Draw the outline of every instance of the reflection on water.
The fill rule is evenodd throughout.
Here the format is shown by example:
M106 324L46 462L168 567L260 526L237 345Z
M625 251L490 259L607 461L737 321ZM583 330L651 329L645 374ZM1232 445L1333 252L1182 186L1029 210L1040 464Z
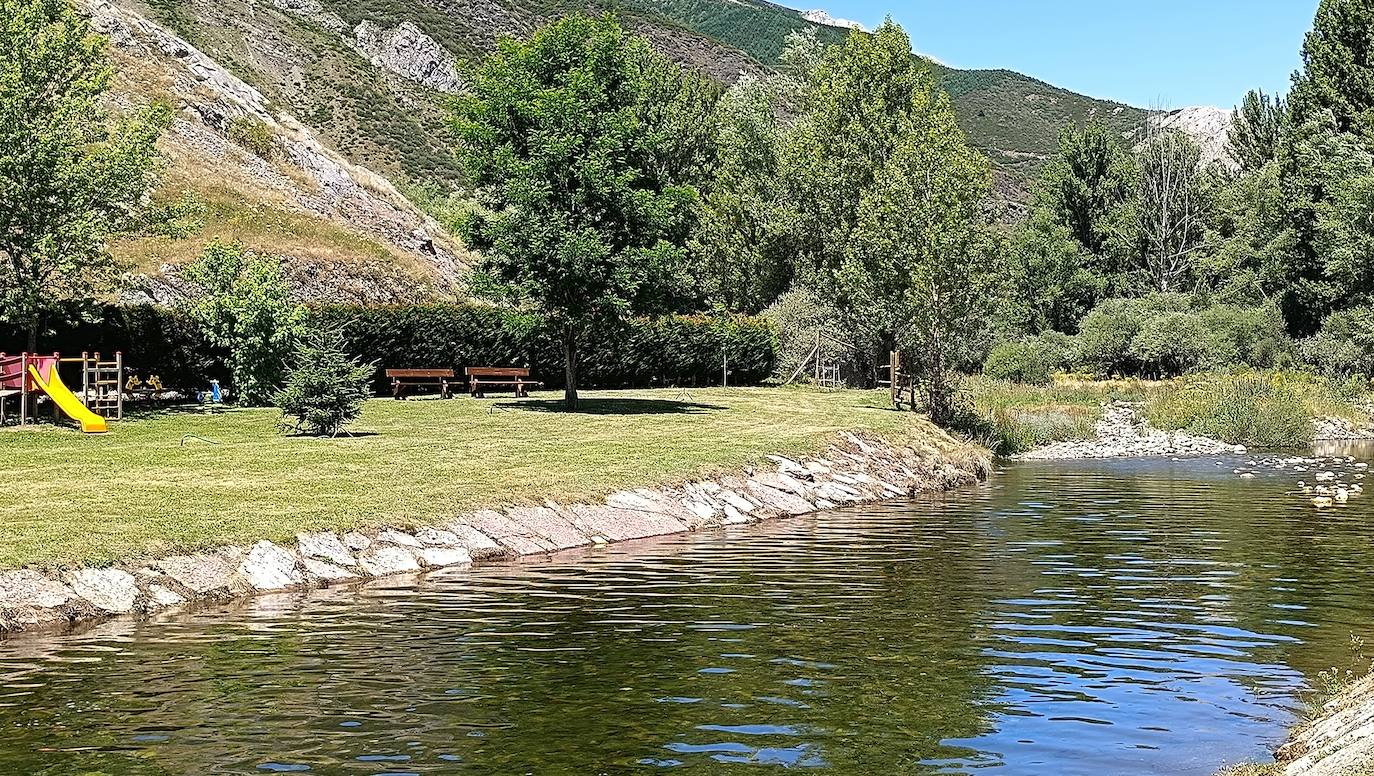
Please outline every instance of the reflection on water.
M1314 442L1314 455L1332 457L1352 457L1364 460L1374 460L1374 439L1350 439L1346 440L1326 440Z
M990 767L1008 774L1208 774L1225 762L1261 756L1284 735L1308 678L1325 667L1350 664L1349 637L1371 621L1374 593L1368 504L1319 514L1291 494L1293 473L1272 471L1241 480L1232 461L1017 464L986 487L919 503L823 515L350 589L264 597L244 604L141 623L108 623L81 634L0 643L0 774L217 774L308 772L335 774L473 774L722 773L804 767L839 774L963 773Z

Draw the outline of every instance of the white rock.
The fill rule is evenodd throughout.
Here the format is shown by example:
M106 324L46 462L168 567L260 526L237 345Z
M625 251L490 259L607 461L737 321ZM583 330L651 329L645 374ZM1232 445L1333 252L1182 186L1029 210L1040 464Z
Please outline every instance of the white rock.
M423 546L419 539L407 533L391 529L387 529L378 533L376 537L376 541L417 548Z
M372 540L364 534L357 532L349 532L343 535L342 541L347 548L353 551L360 551L368 549L372 546Z
M150 600L159 607L167 607L179 605L185 602L185 598L173 591L159 584L150 584L147 588L147 592Z
M113 568L82 568L67 575L66 581L75 593L99 609L109 613L122 614L132 611L139 592L135 578L130 574L122 570Z
M379 576L419 570L420 566L412 553L403 547L395 546L377 546L361 553L357 561L362 571L371 576Z
M304 558L303 563L306 573L313 579L325 582L332 582L347 579L358 578L357 574L339 565L312 558Z
M419 560L426 566L440 567L471 564L473 558L466 549L459 547L428 547L418 551Z
M331 532L321 532L319 533L299 533L296 538L299 552L306 558L314 558L324 560L340 566L352 566L356 564L356 560L338 536Z
M422 545L436 547L452 547L461 544L459 537L453 532L429 527L425 527L415 532L414 536Z
M298 566L296 556L289 551L268 541L259 541L250 551L247 557L237 570L257 590L276 590L303 584L307 581Z

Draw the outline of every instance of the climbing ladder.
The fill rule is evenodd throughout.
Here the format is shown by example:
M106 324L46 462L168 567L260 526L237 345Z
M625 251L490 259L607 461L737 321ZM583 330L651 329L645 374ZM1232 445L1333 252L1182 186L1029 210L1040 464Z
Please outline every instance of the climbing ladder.
M116 352L112 361L102 361L100 352L92 354L82 353L83 371L83 401L89 409L106 418L122 419L124 393L123 388L123 377L122 352Z

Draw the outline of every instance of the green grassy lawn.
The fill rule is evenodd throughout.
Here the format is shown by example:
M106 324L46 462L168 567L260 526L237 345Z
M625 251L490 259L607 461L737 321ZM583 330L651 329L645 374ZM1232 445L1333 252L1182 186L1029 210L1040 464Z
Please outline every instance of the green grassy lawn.
M839 430L865 430L891 438L918 439L941 446L955 444L918 416L888 409L886 392L821 393L799 389L712 389L691 391L689 401L681 390L586 393L582 413L562 413L554 393L526 399L370 400L352 438L318 439L282 435L276 428L278 413L270 409L169 411L113 423L109 435L88 436L52 424L0 432L0 567L107 562L262 539L285 540L302 530L426 523L482 507L550 498L562 501L594 498L620 488L652 485L744 465L765 455L814 449Z

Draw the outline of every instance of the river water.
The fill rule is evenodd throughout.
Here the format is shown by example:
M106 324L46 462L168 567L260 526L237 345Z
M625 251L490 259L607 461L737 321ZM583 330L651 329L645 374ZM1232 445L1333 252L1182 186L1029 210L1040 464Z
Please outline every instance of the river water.
M1352 639L1374 625L1374 499L1320 512L1293 490L1302 473L1263 465L1244 479L1245 459L1011 464L986 486L906 504L866 508L341 589L273 596L141 622L114 622L66 636L16 637L0 645L0 774L496 774L749 773L808 768L839 774L1209 774L1225 763L1264 756L1280 740L1323 668L1369 667Z

